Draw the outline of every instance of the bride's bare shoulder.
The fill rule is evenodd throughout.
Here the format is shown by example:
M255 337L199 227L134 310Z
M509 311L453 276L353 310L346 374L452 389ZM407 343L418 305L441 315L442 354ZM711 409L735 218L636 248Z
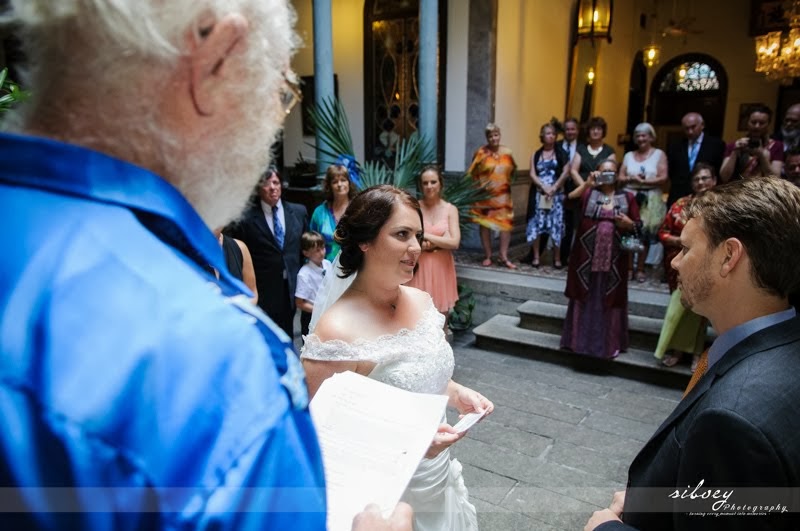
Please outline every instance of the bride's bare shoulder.
M358 322L358 307L345 297L336 301L320 318L314 330L314 334L322 341L339 340L350 343L359 337L358 331L358 327L353 324Z
M428 293L424 291L414 287L403 285L401 288L421 314L422 313L427 310L432 303L432 299Z

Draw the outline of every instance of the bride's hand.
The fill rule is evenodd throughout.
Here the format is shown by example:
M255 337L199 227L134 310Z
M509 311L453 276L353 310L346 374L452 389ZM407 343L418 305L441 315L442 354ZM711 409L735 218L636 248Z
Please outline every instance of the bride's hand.
M425 455L426 458L431 459L437 456L443 451L466 435L466 432L458 433L448 423L441 423L429 448Z
M449 394L450 398L449 405L457 409L461 415L473 412L486 412L484 418L493 412L494 406L492 402L475 391L469 388L451 381L450 385Z

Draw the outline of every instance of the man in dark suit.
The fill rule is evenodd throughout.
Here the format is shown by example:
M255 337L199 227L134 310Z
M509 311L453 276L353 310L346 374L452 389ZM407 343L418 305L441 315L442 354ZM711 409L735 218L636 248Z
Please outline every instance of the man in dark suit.
M702 193L685 211L688 221L681 236L682 251L671 263L679 274L683 305L708 318L719 335L710 349L705 352L681 402L630 464L627 490L616 494L611 508L595 512L584 529L602 531L629 529L653 530L738 529L800 529L800 390L797 380L800 369L800 320L787 299L800 285L800 190L785 180L769 177L737 181Z
M709 136L704 133L704 121L701 115L695 112L690 112L683 117L681 123L685 134L685 138L668 146L667 154L669 178L671 183L668 201L668 207L672 205L676 200L692 193L691 184L691 172L697 162L704 162L713 166L717 175L723 162L725 145L721 139Z
M270 169L262 177L257 188L259 199L257 203L251 206L240 221L231 227L230 235L244 242L250 251L253 263L259 297L258 304L271 319L291 337L293 337L293 323L295 311L294 292L298 272L302 263L302 252L300 247L301 235L308 230L308 216L306 208L302 205L281 201L282 184L276 169Z

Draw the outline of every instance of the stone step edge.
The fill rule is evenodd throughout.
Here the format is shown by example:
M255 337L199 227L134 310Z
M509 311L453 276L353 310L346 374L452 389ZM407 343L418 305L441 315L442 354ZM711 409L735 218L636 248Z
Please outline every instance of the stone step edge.
M633 379L647 381L680 389L685 388L691 375L690 369L682 365L669 368L658 364L651 352L635 349L631 349L612 360L598 359L560 349L560 336L552 334L523 329L518 326L520 319L512 316L498 315L473 329L477 347L497 351L496 345L503 345L501 352L515 354L543 361L561 364L578 368L610 373Z
M539 318L544 318L554 320L564 320L567 313L567 306L560 304L529 300L520 305L517 310L521 317L521 322L528 320ZM629 313L628 317L629 323L629 330L639 333L655 335L656 336L660 335L663 322L663 318L656 318L638 315ZM708 327L706 335L707 341L711 342L716 338L716 334L712 328ZM526 325L522 327L529 329Z
M525 288L538 291L551 292L565 298L563 294L565 287L565 279L530 275L509 271L500 271L476 267L456 265L458 282L468 281L492 284L510 285L520 288ZM628 297L630 303L652 306L665 309L669 302L669 293L641 289L634 286L629 286Z
M517 309L518 313L522 316L526 315L536 317L541 317L561 320L565 319L567 312L567 306L559 304L529 300L521 304ZM662 327L663 319L642 316L629 313L628 317L629 325L629 329L636 332L659 335Z

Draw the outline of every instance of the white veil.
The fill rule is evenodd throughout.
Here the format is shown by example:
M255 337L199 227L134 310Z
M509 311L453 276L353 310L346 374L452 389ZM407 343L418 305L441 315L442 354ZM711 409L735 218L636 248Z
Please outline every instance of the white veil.
M351 274L348 278L340 278L341 271L340 262L341 253L339 253L334 260L331 269L332 274L326 275L314 301L314 306L311 319L309 325L309 334L313 333L319 319L328 308L337 301L352 283L358 273Z

